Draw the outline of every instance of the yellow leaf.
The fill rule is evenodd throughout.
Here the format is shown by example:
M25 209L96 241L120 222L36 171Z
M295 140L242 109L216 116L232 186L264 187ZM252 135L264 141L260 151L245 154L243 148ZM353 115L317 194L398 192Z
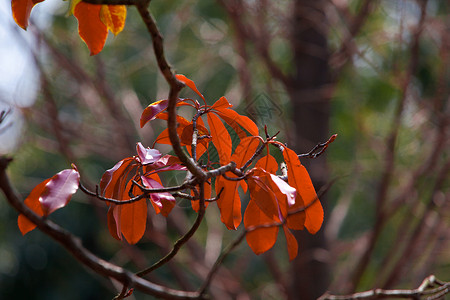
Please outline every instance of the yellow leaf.
M115 35L116 35L122 31L125 25L127 10L125 5L102 5L100 12L100 18L107 28L109 30Z

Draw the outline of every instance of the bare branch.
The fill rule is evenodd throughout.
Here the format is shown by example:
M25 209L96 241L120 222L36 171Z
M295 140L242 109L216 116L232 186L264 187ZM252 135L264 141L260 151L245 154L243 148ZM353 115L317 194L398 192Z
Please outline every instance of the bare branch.
M299 159L301 157L316 158L319 156L326 150L330 143L331 143L336 139L337 135L338 134L333 134L326 142L317 144L316 146L307 153L298 155Z
M440 299L446 294L450 293L450 282L443 282L437 279L434 275L428 276L417 289L408 290L392 289L394 290L374 289L368 291L345 295L338 296L327 293L320 297L319 300L351 300L356 299L393 298L421 299L422 297L426 297L428 299Z

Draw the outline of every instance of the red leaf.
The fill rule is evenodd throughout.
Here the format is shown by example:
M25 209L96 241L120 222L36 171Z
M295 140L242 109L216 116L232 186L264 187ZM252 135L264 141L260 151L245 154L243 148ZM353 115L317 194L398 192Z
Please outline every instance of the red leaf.
M102 22L106 25L107 29L111 31L115 36L122 31L125 25L127 10L125 5L102 5L100 12L100 18Z
M89 4L81 1L75 7L74 11L74 15L77 19L79 24L78 29L79 34L82 39L88 47L91 55L97 54L102 50L106 40L108 33L107 27L100 18L100 10L102 9L102 5Z
M161 158L161 154L158 150L149 148L145 148L139 141L136 146L136 148L138 155L140 161L142 165L145 165L150 164L155 162Z
M267 251L272 248L276 241L279 229L277 226L263 228L253 229L260 225L269 225L274 223L272 219L268 217L265 213L261 211L258 205L252 200L250 200L245 212L244 217L244 225L247 230L251 230L246 235L246 239L248 244L254 253L258 255Z
M168 106L168 100L161 100L153 103L146 107L143 112L140 119L140 126L141 128L148 122L155 119L158 114L166 110Z
M287 248L289 256L289 259L292 260L297 256L298 252L298 243L294 236L287 227L288 226L283 225L283 229L285 234L287 244Z
M122 240L122 233L128 243L133 244L137 243L142 237L145 231L147 216L147 206L146 199L143 199L136 202L120 205L112 204L108 212L108 227L110 232L113 237L119 240ZM127 192L133 187L133 193L137 193L140 191L138 187L133 185L131 179L121 193L120 199L125 200L131 199Z
M269 154L267 154L267 155L258 160L259 161L255 164L255 168L261 168L272 174L276 174L276 173L278 169L278 165L275 158Z
M128 243L133 244L137 243L141 239L145 232L146 227L147 215L147 205L146 198L138 201L128 204L121 205L120 218L120 227L123 234Z
M13 17L15 21L19 26L25 30L27 29L28 25L28 23L32 8L38 3L39 3L45 0L12 0L11 5Z
M233 105L229 103L227 99L224 97L222 97L214 103L211 107L211 109L221 110L229 108L231 108Z
M238 168L242 167L254 154L260 143L260 139L257 137L253 136L249 136L242 139L241 140L239 144L236 148L233 155L232 154L231 161L235 162Z
M120 161L112 168L106 171L103 175L100 184L100 190L101 194L108 198L122 200L122 195L126 185L130 169L137 165L135 158L129 157Z
M230 126L231 126L241 139L247 135L243 132L239 125L247 131L254 136L258 136L258 129L255 123L249 118L245 116L239 114L229 107L233 107L232 106L225 97L221 97L212 107L219 116Z
M219 118L215 115L211 113L207 113L207 118L212 138L212 141L217 150L219 157L220 164L223 165L230 163L232 148L232 143L231 138L225 126Z
M168 128L164 129L161 133L156 139L154 143L165 144L171 145ZM180 137L185 127L190 125L191 123L184 118L180 116L177 115L177 133ZM167 113L162 113L157 116L157 118L166 119L167 119Z
M39 199L39 201L41 204L44 215L48 215L54 211L67 205L70 200L71 196L78 190L80 176L77 170L71 169L66 169L53 176L50 180L45 186L44 190Z
M26 199L25 198L24 204L30 208L34 212L39 216L43 216L44 214L39 199L44 190L46 185L51 179L47 179L42 182L34 188ZM25 215L20 214L18 218L18 226L22 234L23 235L32 230L37 226L24 216Z
M302 166L296 153L292 150L284 146L283 154L288 170L288 184L297 189L296 205L290 209L301 207L310 206L305 210L306 217L304 225L310 233L314 234L320 229L323 221L323 215L324 215L322 206L315 191L314 187L307 171L303 165Z
M206 104L206 101L204 97L198 90L194 82L186 77L187 76L180 74L176 74L178 75L175 75L177 79L185 84L201 97Z
M235 181L229 181L222 177L224 176L220 176L216 178L215 186L216 194L217 194L222 190L221 194L217 201L218 206L221 214L221 221L225 224L228 229L236 230L240 224L242 220L241 207L241 201L239 196L238 189L239 182Z
M250 196L253 201L257 204L261 211L266 214L266 216L274 222L280 222L287 214L287 205L285 195L284 197L277 191L281 195L276 195L273 189L275 185L272 180L269 173L261 169L254 169L248 174L248 185L250 192Z

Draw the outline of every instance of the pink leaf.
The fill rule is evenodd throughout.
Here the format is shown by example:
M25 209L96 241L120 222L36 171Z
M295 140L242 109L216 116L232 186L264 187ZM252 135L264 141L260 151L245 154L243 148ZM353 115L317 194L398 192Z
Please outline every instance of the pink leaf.
M283 194L286 195L287 201L289 206L291 206L295 204L295 200L297 193L296 189L292 187L287 183L283 180L277 176L272 174L269 174L272 180Z
M54 211L67 205L70 200L71 196L78 190L80 176L77 170L71 169L66 169L53 176L50 180L45 186L44 190L39 199L39 203L40 202L45 215L48 215Z
M149 148L145 148L139 141L136 146L136 148L141 164L145 165L153 163L161 158L161 154L158 150Z
M151 193L150 196L151 201L157 213L161 212L165 216L167 216L175 205L175 199L170 193L166 192L160 193ZM163 186L157 181L149 177L141 176L142 181L145 187L150 188L163 188Z

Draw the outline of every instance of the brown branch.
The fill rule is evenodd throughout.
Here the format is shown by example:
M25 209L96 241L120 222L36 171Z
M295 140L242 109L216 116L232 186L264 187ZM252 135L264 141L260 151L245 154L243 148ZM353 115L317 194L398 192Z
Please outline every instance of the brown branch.
M138 2L136 6L140 15L146 26L152 38L153 48L159 69L170 87L167 112L168 110L168 121L169 138L175 153L178 157L186 166L191 173L200 181L205 182L207 179L206 173L199 167L193 159L188 157L183 151L181 146L180 139L177 133L176 108L176 104L180 90L185 86L176 79L175 75L172 70L165 57L163 45L163 38L156 24L147 7L149 3L145 2Z
M298 155L299 159L301 157L316 158L319 156L326 150L330 143L331 143L336 139L337 135L338 134L333 134L326 142L317 144L315 147L314 147L307 153L302 154Z
M133 274L127 270L106 261L102 259L83 247L81 240L50 220L39 217L24 204L12 186L6 173L6 168L12 159L4 157L0 158L0 188L3 192L9 204L31 221L43 232L61 245L78 260L84 265L98 274L106 277L113 278L125 285L131 286L147 294L167 299L197 299L203 297L195 292L190 292L175 290L158 285L148 281Z
M172 259L178 252L181 248L194 234L196 232L202 221L205 213L204 185L204 183L199 184L200 190L199 201L200 201L199 205L199 209L197 217L194 223L189 231L174 243L172 250L168 254L162 258L157 262L148 268L141 271L135 275L142 277L146 275L156 269L160 267Z
M396 290L374 289L368 291L362 292L346 295L333 295L326 293L317 300L343 300L364 299L397 298L420 299L425 296L429 299L440 299L446 294L450 293L450 282L443 282L437 279L434 275L431 275L425 279L417 289L407 290L402 290L398 289Z

